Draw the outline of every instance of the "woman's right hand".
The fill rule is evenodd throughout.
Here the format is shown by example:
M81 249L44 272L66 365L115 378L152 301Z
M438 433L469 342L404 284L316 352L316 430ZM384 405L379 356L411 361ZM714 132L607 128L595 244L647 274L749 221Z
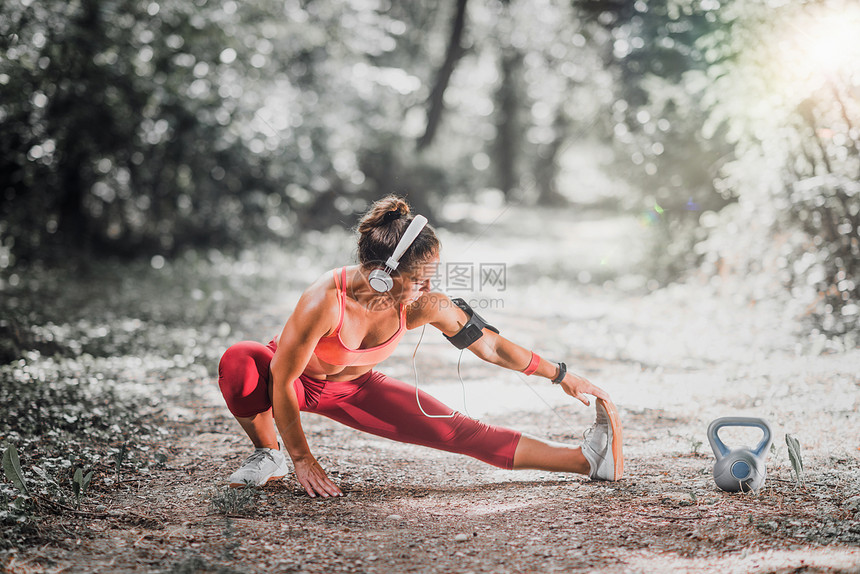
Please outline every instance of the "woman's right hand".
M343 496L343 494L336 484L329 479L324 470L311 454L293 460L296 477L301 486L305 489L308 495L314 499L318 494L323 497L338 496Z
M588 394L603 400L610 401L608 393L581 376L568 372L561 383L563 390L569 395L581 401L585 406L589 406L590 402L585 395Z

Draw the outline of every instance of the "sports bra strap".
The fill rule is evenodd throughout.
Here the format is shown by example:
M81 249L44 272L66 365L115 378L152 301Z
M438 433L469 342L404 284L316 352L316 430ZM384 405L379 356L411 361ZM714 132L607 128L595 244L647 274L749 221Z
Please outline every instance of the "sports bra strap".
M371 365L381 362L391 354L401 339L406 330L406 307L401 302L400 309L400 324L397 332L385 342L377 346L365 349L352 349L346 346L340 336L340 331L345 317L346 285L346 270L344 266L341 271L340 281L338 281L337 271L333 269L333 277L340 303L340 317L337 327L334 332L320 339L314 350L314 354L323 361L333 365Z
M339 321L336 328L332 334L335 335L339 333L344 319L345 311L345 307L346 291L345 287L346 279L346 268L343 266L341 274L341 280L339 285L336 271L334 271L334 281L337 288L337 292L340 303L340 312Z

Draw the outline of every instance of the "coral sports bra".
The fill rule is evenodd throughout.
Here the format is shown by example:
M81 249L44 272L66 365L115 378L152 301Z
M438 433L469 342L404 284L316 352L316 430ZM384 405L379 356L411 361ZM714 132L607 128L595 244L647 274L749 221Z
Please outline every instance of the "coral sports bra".
M340 332L344 318L346 294L346 267L341 270L340 284L338 282L337 271L333 272L335 284L338 289L338 296L340 303L340 315L338 325L333 333L319 340L314 350L314 354L321 360L332 365L349 366L357 366L372 365L380 362L389 357L405 333L406 329L406 314L404 306L400 305L400 324L397 332L385 342L380 345L366 349L351 349L344 344L340 336Z

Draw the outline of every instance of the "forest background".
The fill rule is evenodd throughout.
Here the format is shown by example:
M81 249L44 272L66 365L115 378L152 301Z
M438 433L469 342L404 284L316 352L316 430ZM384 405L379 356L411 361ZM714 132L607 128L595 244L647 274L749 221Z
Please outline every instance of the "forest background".
M388 192L402 193L441 227L461 216L444 206L496 194L493 200L523 204L593 206L634 213L653 230L646 275L664 284L694 269L713 278L742 277L752 299L787 296L812 319L812 328L853 348L858 333L859 173L857 6L845 1L718 0L481 2L237 2L47 1L14 0L3 3L0 72L0 259L4 290L19 288L26 279L15 267L89 257L174 257L188 249L245 247L259 240L300 241L304 231L349 226L370 201Z
M564 235L541 238L552 225L588 221L625 222L624 233L637 240L635 256L583 266L556 261L538 270L576 286L648 294L691 283L699 300L727 296L737 309L778 308L782 333L789 333L799 354L850 353L860 338L860 70L860 8L849 0L464 0L409 2L381 0L223 0L6 0L0 4L0 357L4 403L3 446L17 445L27 466L38 461L67 496L73 471L109 453L123 452L129 435L103 421L108 415L142 425L142 414L112 395L111 385L133 369L185 369L210 377L222 346L240 335L263 335L238 319L249 305L285 286L295 290L325 263L342 263L350 229L370 202L390 192L403 195L443 233L479 238L507 212L540 214L529 249L564 250ZM23 507L9 484L4 491L4 528L26 538L40 506ZM54 452L65 440L79 446L67 464ZM143 355L165 358L140 367L127 362ZM95 430L85 438L73 438L85 419ZM600 231L568 241L599 241ZM66 429L70 435L46 437L49 428ZM517 266L508 265L509 280L516 284ZM37 399L48 407L27 410Z

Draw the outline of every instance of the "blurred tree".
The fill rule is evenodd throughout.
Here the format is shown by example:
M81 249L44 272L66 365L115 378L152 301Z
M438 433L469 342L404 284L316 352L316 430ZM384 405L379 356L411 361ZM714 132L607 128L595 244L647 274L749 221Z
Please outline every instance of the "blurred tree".
M619 152L616 161L616 169L631 181L640 194L635 204L642 215L642 222L655 230L650 272L661 281L673 280L699 263L700 257L692 247L706 236L698 221L702 212L719 210L732 200L717 192L714 183L719 168L733 153L733 146L724 140L721 133L705 134L700 130L707 117L707 110L700 103L706 84L691 79L709 66L699 44L702 37L722 37L729 32L729 23L718 21L716 16L720 3L666 0L626 2L606 0L576 0L576 4L590 24L604 28L610 36L606 52L606 65L616 70L615 96L609 112L607 130Z
M702 44L709 63L704 103L709 115L703 131L712 133L722 129L737 151L720 172L719 188L726 197L736 198L739 205L714 219L714 234L699 250L706 254L706 265L761 279L750 281L753 299L770 298L783 289L791 293L794 309L813 318L815 331L841 337L849 348L860 342L860 280L860 217L860 111L855 90L860 81L860 52L855 35L860 26L860 8L853 2L829 0L799 4L756 3L736 0L724 4L718 20L730 25L731 35L702 37Z
M743 277L753 299L781 297L790 292L799 312L810 314L823 333L844 336L850 346L860 338L858 222L858 198L860 115L856 101L858 49L854 38L860 26L860 11L855 3L838 0L792 3L744 0L705 1L689 0L618 2L610 0L576 0L582 15L611 34L609 65L619 71L611 127L617 149L624 151L618 166L634 181L639 180L646 222L663 231L654 259L658 276L668 280L700 264L705 272Z
M169 253L184 246L229 244L265 237L287 238L301 228L351 225L370 200L384 193L402 193L430 217L446 199L498 187L512 200L558 204L598 196L625 201L657 232L653 270L664 281L698 265L707 273L753 274L792 292L827 333L846 334L858 330L858 179L860 175L856 42L845 41L858 26L857 7L846 0L820 0L798 4L772 0L573 0L509 0L432 2L259 0L253 3L164 0L8 0L0 5L0 268L71 245L99 253ZM607 145L613 151L605 180L587 181L583 167L598 171ZM636 194L626 199L604 185L619 174ZM754 298L772 292L756 287Z
M466 24L466 14L467 0L457 0L455 15L452 22L449 42L444 61L439 69L429 97L427 119L425 131L418 140L417 145L418 151L426 148L432 141L437 130L444 106L444 94L458 60L462 57L465 50L462 44L462 40Z
M173 250L177 244L218 244L243 227L244 218L261 214L259 195L271 183L261 178L263 164L226 132L235 112L230 100L230 78L219 74L237 55L230 37L217 21L222 10L176 2L112 1L82 0L78 3L13 1L2 4L2 20L5 56L0 63L2 169L0 173L4 242L14 242L14 252L22 258L49 258L58 248L71 246L97 252L132 253Z
M496 106L495 117L496 137L492 146L492 155L496 176L496 185L508 198L519 186L521 173L517 164L520 159L523 143L520 117L523 113L521 100L523 56L515 47L502 47L500 57L500 80L495 95Z
M565 155L570 146L593 136L596 115L607 105L605 83L607 76L597 55L603 47L602 40L588 44L582 23L570 3L557 0L498 0L470 6L470 48L458 65L445 96L453 120L441 126L438 138L445 142L445 149L434 149L435 157L449 165L457 165L456 172L471 189L492 188L501 190L509 200L560 204L589 194L569 185L570 177L561 185L558 180L564 172L573 169ZM601 135L596 135L592 143L601 147Z
M401 192L428 209L448 186L444 170L409 154L403 140L418 135L404 127L403 116L426 100L420 77L432 77L428 56L449 15L436 4L393 5L386 2L313 3L261 1L250 4L135 0L65 2L16 0L0 5L3 57L0 61L0 261L48 257L52 250L69 245L91 251L134 254L171 251L187 245L225 245L267 235L287 237L299 226L342 225L380 193Z

